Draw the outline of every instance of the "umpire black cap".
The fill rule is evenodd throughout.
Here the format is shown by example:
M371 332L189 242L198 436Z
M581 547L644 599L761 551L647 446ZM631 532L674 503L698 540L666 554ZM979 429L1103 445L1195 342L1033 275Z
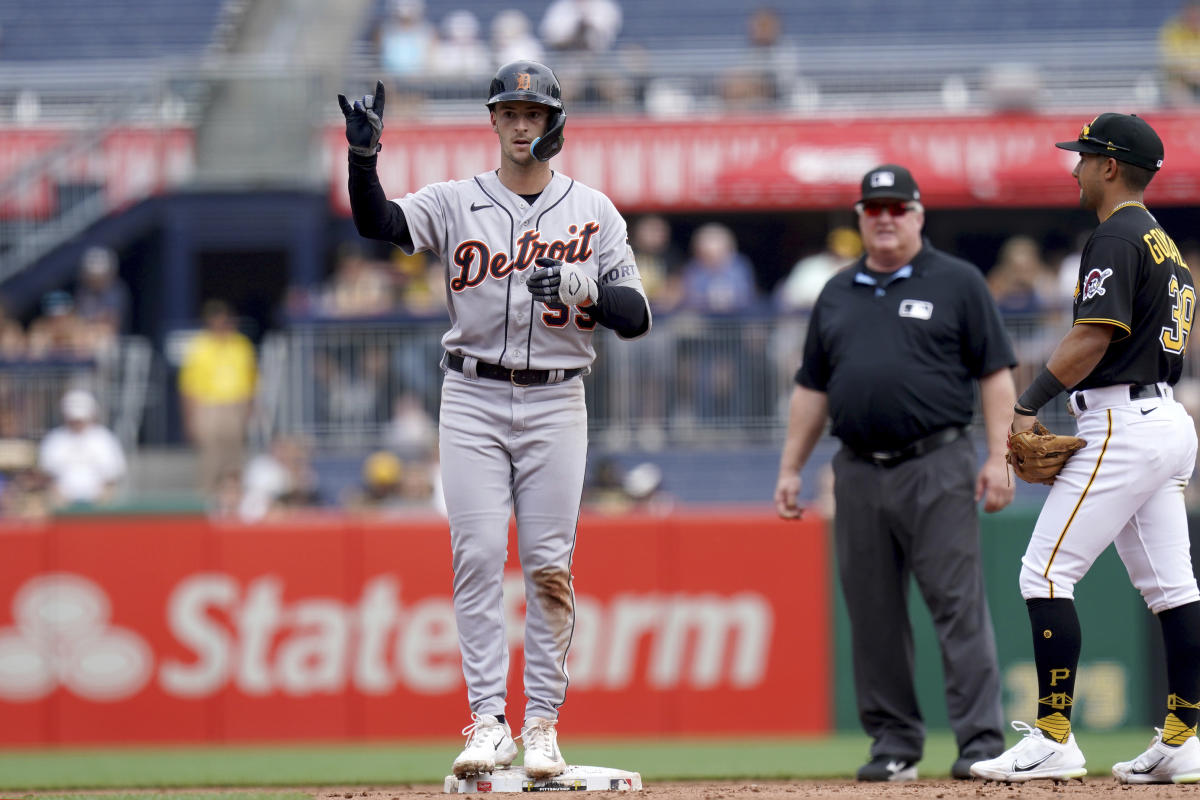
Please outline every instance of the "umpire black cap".
M920 192L916 182L908 168L894 164L884 164L871 170L864 175L861 186L861 201L875 199L896 199L908 201L920 200Z
M1109 112L1102 114L1083 126L1077 140L1056 143L1056 147L1066 150L1084 153L1104 155L1153 171L1160 169L1163 163L1164 151L1162 141L1150 125L1143 119L1135 115Z
M523 60L509 63L499 68L491 82L487 106L490 110L496 104L503 101L524 101L542 104L558 110L563 109L560 84L550 68L536 61Z

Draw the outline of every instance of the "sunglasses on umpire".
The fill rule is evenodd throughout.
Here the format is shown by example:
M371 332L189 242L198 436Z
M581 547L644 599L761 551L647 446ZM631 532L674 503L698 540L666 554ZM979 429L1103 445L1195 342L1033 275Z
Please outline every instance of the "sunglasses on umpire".
M892 201L890 202L872 202L868 203L860 202L855 205L855 210L859 213L873 218L878 217L886 210L890 216L894 218L903 216L915 208L909 202L901 201Z

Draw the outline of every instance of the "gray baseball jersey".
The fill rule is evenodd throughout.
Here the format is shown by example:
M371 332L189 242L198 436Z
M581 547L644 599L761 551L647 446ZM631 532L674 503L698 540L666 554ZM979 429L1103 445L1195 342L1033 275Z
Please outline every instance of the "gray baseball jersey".
M436 183L396 201L405 213L415 250L430 250L446 264L445 276L451 327L441 341L448 351L514 369L572 369L590 366L596 355L591 340L596 324L582 309L550 308L534 301L524 285L536 257L547 256L583 266L603 286L632 286L645 295L628 240L625 222L607 196L558 172L532 205L503 186L494 172L487 172L468 180Z
M525 370L587 370L596 357L591 338L598 323L582 308L536 302L525 285L537 257L546 256L582 266L603 287L632 287L644 298L644 290L627 239L625 222L606 196L557 172L532 204L504 187L494 172L466 180L433 184L397 200L407 222L414 251L430 251L443 262L451 326L442 341L448 353L463 357L460 369L446 370L439 421L439 447L454 564L454 603L470 707L478 714L505 714L508 649L505 630L503 588L510 514L515 512L526 599L525 630L525 717L556 718L567 688L566 657L574 626L574 596L570 569L586 464L587 418L582 381L578 377L529 386L479 375L480 363Z

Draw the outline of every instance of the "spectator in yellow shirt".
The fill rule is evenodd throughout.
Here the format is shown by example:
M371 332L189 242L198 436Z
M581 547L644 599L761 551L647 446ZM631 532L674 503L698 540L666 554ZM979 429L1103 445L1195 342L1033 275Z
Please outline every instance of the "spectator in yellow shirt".
M189 344L184 356L179 377L179 387L182 399L185 431L200 455L200 487L211 496L216 492L221 476L242 466L247 429L257 380L257 366L255 350L249 339L236 330L232 309L222 300L208 300L203 307L205 327Z
M1167 102L1176 106L1188 106L1200 103L1200 0L1185 0L1178 14L1167 21L1159 31L1160 54L1162 58Z

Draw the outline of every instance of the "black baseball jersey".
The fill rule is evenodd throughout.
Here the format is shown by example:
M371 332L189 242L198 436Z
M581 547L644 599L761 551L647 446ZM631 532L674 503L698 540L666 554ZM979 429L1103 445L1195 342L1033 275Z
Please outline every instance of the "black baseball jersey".
M1093 233L1083 251L1074 300L1074 323L1104 323L1116 327L1113 338L1097 367L1074 389L1084 389L1117 384L1150 384L1165 381L1173 385L1179 380L1196 303L1196 293L1191 273L1175 243L1141 203L1119 206Z
M975 412L975 379L1016 364L1012 348L982 273L974 265L933 248L927 240L910 265L885 276L867 271L864 257L854 266L831 277L819 296L810 319L802 364L795 377L798 384L827 394L833 434L854 452L898 449L944 428L969 425Z

